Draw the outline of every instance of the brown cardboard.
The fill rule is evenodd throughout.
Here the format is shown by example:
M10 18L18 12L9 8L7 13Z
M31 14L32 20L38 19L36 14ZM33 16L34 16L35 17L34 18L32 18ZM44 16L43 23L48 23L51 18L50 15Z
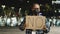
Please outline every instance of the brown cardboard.
M46 20L45 16L26 16L26 29L33 29L34 30L39 29L43 29L45 26L45 18Z

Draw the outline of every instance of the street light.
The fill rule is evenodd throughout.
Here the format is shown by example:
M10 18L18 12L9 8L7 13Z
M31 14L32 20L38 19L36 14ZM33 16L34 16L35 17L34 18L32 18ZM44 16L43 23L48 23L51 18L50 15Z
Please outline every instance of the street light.
M2 5L3 10L6 6L4 5Z
M30 1L27 1L28 4Z
M60 14L60 9L59 12Z
M19 15L21 12L21 8L19 8Z
M57 12L55 9L55 14Z
M4 14L5 13L4 8L7 6L3 5L1 6L3 9Z
M10 7L14 10L15 7Z

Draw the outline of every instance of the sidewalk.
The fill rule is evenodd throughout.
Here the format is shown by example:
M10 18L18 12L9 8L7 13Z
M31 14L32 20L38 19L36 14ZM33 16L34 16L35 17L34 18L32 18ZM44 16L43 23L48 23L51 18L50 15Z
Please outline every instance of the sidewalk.
M20 31L18 27L14 28L6 28L2 27L4 28L0 28L0 34L25 34L25 31ZM60 34L60 27L51 27L51 29L49 33L47 34Z

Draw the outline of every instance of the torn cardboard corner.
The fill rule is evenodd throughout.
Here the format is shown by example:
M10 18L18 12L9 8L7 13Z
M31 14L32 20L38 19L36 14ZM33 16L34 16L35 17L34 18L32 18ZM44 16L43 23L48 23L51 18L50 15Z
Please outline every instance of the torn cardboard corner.
M46 20L45 16L26 16L26 29L30 29L34 30L39 29L43 29L45 26L45 18Z

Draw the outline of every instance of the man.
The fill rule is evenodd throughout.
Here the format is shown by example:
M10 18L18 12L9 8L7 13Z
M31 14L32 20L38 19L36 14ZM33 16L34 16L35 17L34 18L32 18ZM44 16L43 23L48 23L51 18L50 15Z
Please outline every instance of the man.
M40 9L40 5L36 3L32 5L30 9L29 15L36 15L43 14L39 12L42 11Z
M30 8L30 12L28 13L28 15L33 16L35 15L35 16L39 16L40 15L42 16L43 14L40 12L41 10L40 10L40 5L38 3L35 3L31 6L31 8ZM36 30L36 34L44 34L44 32L47 33L50 30L50 25L48 23L46 23L46 27L47 27L45 31L44 30ZM32 29L26 29L26 34L32 34L32 32L33 30ZM25 19L23 21L22 24L24 24L25 21ZM20 29L23 28L21 27ZM21 25L20 26L21 26Z

